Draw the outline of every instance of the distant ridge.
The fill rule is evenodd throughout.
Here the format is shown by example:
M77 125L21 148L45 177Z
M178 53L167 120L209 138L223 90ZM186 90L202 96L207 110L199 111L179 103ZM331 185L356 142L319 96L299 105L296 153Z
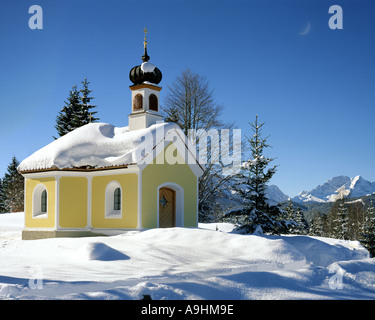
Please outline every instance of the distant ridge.
M323 203L330 202L334 202L343 195L352 198L359 197L371 194L375 192L375 182L371 182L365 179L358 175L353 178L346 176L338 176L326 181L324 184L318 186L310 191L303 191L298 195L292 198L291 200L298 203L311 202L319 202Z

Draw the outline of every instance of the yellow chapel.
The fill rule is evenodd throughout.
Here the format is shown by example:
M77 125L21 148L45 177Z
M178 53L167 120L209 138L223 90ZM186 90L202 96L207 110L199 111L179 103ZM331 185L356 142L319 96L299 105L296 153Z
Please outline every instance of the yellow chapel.
M147 42L145 36L143 62L130 70L129 77L133 84L129 87L131 91L131 105L127 127L118 127L105 123L90 123L72 131L35 152L20 163L18 169L25 179L25 223L22 236L24 240L57 237L69 237L116 234L129 230L141 230L153 228L176 227L198 227L198 179L203 173L203 166L197 158L195 148L177 125L163 122L159 104L159 94L162 88L158 85L162 78L162 72L150 62L147 52Z

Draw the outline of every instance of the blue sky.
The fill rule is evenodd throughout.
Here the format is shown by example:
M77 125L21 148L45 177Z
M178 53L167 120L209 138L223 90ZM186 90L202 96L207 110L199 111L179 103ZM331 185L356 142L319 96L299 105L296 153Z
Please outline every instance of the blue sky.
M0 53L0 137L1 141L0 172L2 177L13 155L20 161L53 140L55 120L72 86L88 78L101 121L125 127L130 109L129 70L140 63L143 50L143 27L148 29L148 52L153 63L163 72L161 97L166 93L169 85L184 69L189 68L207 78L214 89L216 101L224 106L223 120L236 123L245 135L251 134L248 123L254 121L256 113L264 124L264 132L273 148L266 151L266 155L275 157L279 168L271 182L279 186L282 191L291 196L312 188L336 175L361 176L375 182L374 116L375 112L375 5L370 1L356 0L346 1L308 0L282 1L251 0L247 1L183 1L47 0L20 1L3 0L0 5L0 34L2 46ZM35 4L43 8L43 30L32 30L28 27L29 7ZM328 25L330 5L341 5L343 12L343 30L331 30ZM306 35L300 35L310 23L311 29Z

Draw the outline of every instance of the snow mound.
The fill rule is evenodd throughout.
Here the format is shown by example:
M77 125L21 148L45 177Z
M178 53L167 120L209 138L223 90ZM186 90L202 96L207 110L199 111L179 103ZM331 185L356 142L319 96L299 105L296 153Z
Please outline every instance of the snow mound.
M77 251L78 255L86 260L92 260L109 261L122 260L126 260L130 259L128 256L117 250L112 248L104 243L100 242L89 242Z
M348 241L321 237L301 236L285 236L282 238L286 241L306 257L307 262L311 263L317 266L326 267L336 261L359 260L368 258L369 252L357 241Z
M234 266L239 269L268 270L283 268L289 268L289 266L305 266L305 256L288 243L281 239L274 239L262 236L250 235L246 236L218 231L199 229L169 228L168 230L158 229L148 230L132 236L132 240L141 243L152 243L152 250L149 249L144 253L153 255L153 261L156 263L174 263L174 271L186 270L187 265L202 271L214 268L222 272L226 272ZM152 251L157 252L154 256Z
M330 269L340 274L344 277L346 282L350 283L354 283L356 282L361 284L368 288L375 289L375 272L374 274L375 266L375 259L369 259L357 260L344 261L334 262L331 266L330 264Z
M23 229L24 223L24 212L17 212L13 213L8 213L0 214L0 231L20 231Z

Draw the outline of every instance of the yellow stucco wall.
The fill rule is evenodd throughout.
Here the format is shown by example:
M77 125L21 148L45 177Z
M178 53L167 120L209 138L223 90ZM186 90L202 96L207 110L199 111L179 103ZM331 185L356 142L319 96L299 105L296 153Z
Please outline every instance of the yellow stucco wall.
M55 192L56 184L54 178L46 178L30 179L30 178L26 180L25 189L25 228L51 228L55 227ZM33 193L35 189L39 184L43 184L47 191L47 214L39 217L33 217Z
M183 201L184 213L184 227L197 227L197 178L188 165L184 161L182 156L177 151L173 144L169 144L164 150L164 155L162 151L154 160L153 163L148 165L142 172L142 228L157 228L157 209L158 203L157 194L157 190L159 186L165 183L172 182L178 185L184 189L184 197ZM164 164L156 164L163 162L161 158L166 154L174 153L175 155L176 164L171 165L164 161Z
M87 182L88 184L87 178L83 177L61 177L60 180L59 191L60 189L59 208L59 223L60 227L65 228L83 228L87 226Z
M92 226L95 228L137 228L138 191L138 175L134 173L130 173L128 174L102 176L92 177ZM113 181L118 182L121 186L122 191L121 195L122 209L122 213L121 218L105 218L105 193L107 185Z

